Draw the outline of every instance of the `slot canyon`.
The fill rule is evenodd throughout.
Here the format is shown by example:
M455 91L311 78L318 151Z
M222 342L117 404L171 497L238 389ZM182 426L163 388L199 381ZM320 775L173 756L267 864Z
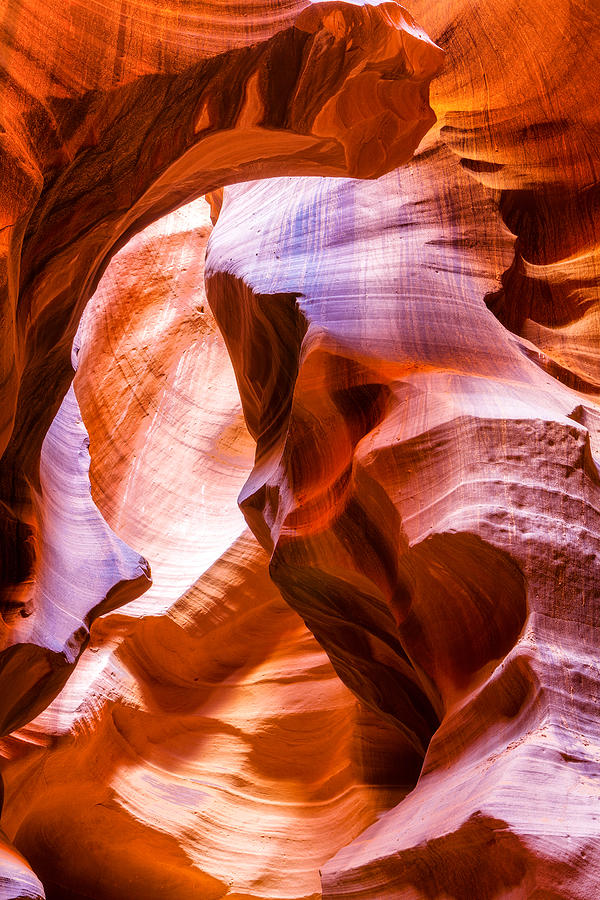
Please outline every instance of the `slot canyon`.
M0 900L594 900L600 893L600 8L593 0L384 0L0 0Z

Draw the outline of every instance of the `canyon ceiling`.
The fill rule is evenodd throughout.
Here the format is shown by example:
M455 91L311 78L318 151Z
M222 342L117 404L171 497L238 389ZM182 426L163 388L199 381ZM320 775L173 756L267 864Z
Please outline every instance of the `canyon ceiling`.
M378 0L0 0L0 900L593 900L600 892L600 10L597 0L414 0L409 7Z

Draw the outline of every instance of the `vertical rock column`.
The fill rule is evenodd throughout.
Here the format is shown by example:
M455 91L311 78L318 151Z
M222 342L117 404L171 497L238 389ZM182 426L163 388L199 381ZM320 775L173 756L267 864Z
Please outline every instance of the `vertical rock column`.
M228 189L207 256L208 295L233 357L249 426L258 441L255 467L240 498L247 520L271 556L271 573L286 599L301 613L349 687L404 732L407 747L426 756L419 782L410 796L322 869L326 898L491 898L500 895L584 898L598 887L598 744L595 720L600 479L593 453L598 407L535 365L531 346L506 331L484 305L514 252L493 194L473 179L446 148L431 141L409 166L373 183L287 180Z

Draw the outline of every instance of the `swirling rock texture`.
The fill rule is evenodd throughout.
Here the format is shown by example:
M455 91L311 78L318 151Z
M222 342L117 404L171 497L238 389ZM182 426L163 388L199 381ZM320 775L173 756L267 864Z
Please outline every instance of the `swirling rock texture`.
M257 442L257 462L240 498L247 520L271 556L270 572L287 600L299 611L351 689L404 732L406 745L425 757L419 780L410 796L322 868L323 897L398 898L587 897L599 890L599 747L595 722L597 689L599 475L595 332L598 279L594 192L599 170L597 109L585 71L598 65L598 17L574 4L534 5L531 19L517 16L515 4L463 4L449 23L447 4L418 11L430 33L448 50L450 63L431 89L439 124L423 143L413 163L372 184L333 180L287 180L228 188L208 253L208 294L234 360L249 427ZM542 46L534 41L535 17L551 18ZM260 365L268 344L274 368ZM564 49L565 44L582 49L577 61Z
M44 564L44 524L35 495L41 492L39 466L42 441L72 379L71 347L81 314L112 254L147 223L216 187L245 178L293 172L317 172L373 176L407 160L434 119L428 100L428 82L440 65L441 52L396 4L297 3L230 6L191 3L133 2L39 4L30 0L6 0L1 9L0 35L2 58L0 157L2 174L0 189L1 388L0 461L0 607L4 623L0 661L10 681L14 667L43 669L52 639L23 636L20 622L39 602L32 585ZM35 704L28 689L9 693L26 720L61 687L56 657L50 670L35 680ZM87 623L73 615L70 654L64 655L63 676L82 647ZM79 588L64 573L64 596ZM88 621L98 603L83 610ZM114 588L123 581L121 571L113 578Z
M130 898L177 897L312 898L319 895L319 866L405 794L408 786L397 783L398 740L393 732L364 709L338 679L325 654L296 613L283 600L268 575L268 558L248 531L235 500L252 467L254 444L245 427L233 369L203 292L204 249L211 229L208 204L202 199L148 227L113 259L84 315L75 343L76 381L51 428L46 444L62 433L61 424L86 419L93 455L90 490L110 525L152 560L154 585L141 599L93 623L88 650L58 699L32 723L3 741L6 831L42 880L47 898ZM44 469L44 485L66 517L74 502L53 480L54 468ZM81 459L80 445L73 443L70 456ZM21 889L12 876L10 897Z
M597 202L600 164L596 73L600 59L600 17L593 4L570 0L421 2L411 6L425 33L396 4L201 7L197 4L35 7L21 0L3 11L4 223L3 380L6 448L2 462L4 633L3 730L24 726L2 742L4 790L1 897L44 896L51 898L197 897L464 900L590 898L600 890L597 708L600 461ZM126 242L148 222L224 184L210 199L217 224L208 243L205 301L202 258L210 229L206 205L199 200ZM80 314L115 251L74 342L75 392L68 357ZM149 586L146 557L154 570L154 587L117 613L111 611ZM242 410L217 325L233 362ZM253 538L233 507L236 493Z
M319 866L402 796L403 790L364 786L365 775L374 781L385 774L385 745L372 755L368 747L383 736L364 717L299 617L284 603L269 578L265 555L247 532L164 615L108 617L93 631L91 660L86 657L61 695L37 721L7 742L5 827L43 881L47 898L223 898L313 898L319 895Z

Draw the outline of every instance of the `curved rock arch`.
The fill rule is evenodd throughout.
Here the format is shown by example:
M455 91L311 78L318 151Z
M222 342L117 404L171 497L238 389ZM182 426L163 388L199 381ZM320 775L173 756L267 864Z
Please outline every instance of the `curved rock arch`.
M598 474L592 451L597 438L596 373L585 317L598 280L595 252L598 154L589 137L598 120L589 80L571 89L569 63L556 67L552 113L534 84L546 78L563 35L596 60L598 47L585 33L594 15L578 3L558 3L529 82L526 39L547 7L538 1L520 32L514 23L516 4L504 3L498 26L510 38L503 47L488 43L503 63L471 74L472 97L460 110L451 107L473 60L496 20L497 3L479 4L465 54L458 24L470 7L457 3L447 27L431 30L453 59L437 96L444 110L441 138L455 153L463 170L493 191L503 191L499 203L505 221L519 235L514 271L507 271L500 295L488 295L488 304L509 327L548 351L548 356L499 329L480 303L468 312L489 337L484 373L469 362L468 341L456 360L430 359L427 339L414 328L414 345L382 359L375 342L365 349L358 334L349 342L330 332L326 297L303 296L302 278L266 277L251 258L236 262L226 249L212 276L225 319L228 294L263 325L275 309L269 331L297 332L297 358L282 365L284 388L278 395L230 322L224 322L249 416L263 445L244 502L254 528L274 555L272 571L289 600L306 616L347 679L361 691L361 659L397 668L408 648L431 708L429 735L439 715L445 721L431 745L420 785L400 811L377 825L324 869L324 896L424 896L493 897L499 885L518 896L585 897L594 883L596 833L594 823L596 761L587 720L594 693L594 649ZM442 465L445 446L463 475L446 493L464 500L455 506L431 490L428 507L443 505L444 516L414 536L429 514L414 509L424 455ZM326 490L304 481L290 448L318 422L343 418L344 427L328 436L340 452L336 460L318 459ZM445 607L453 604L448 583L465 601L491 642L466 641L455 627L449 647L436 644ZM314 578L319 539L311 537L315 522L333 527L335 570ZM535 785L550 771L555 781L551 793L556 822L543 830ZM401 723L404 716L380 689L380 676L371 680L369 702ZM470 471L478 467L490 494L482 505L461 461L475 452ZM390 550L381 531L370 541L373 521L383 510L395 526ZM495 715L505 722L505 754L489 750ZM315 390L327 369L344 385L333 399ZM487 381L494 415L480 416L472 399ZM510 67L516 90L508 101L495 68ZM265 429L263 419L265 395L277 401L279 418ZM588 339L587 353L569 351L573 330L555 331L575 321L580 328L571 344ZM511 778L527 800L510 803L501 786ZM255 187L229 191L230 211L252 195ZM465 791L470 772L475 783L467 803L452 805L452 791ZM588 790L578 816L562 796ZM368 512L360 498L343 522L348 492L368 495ZM424 416L418 396L428 391L438 399ZM432 141L416 163L421 173L426 152L439 159L440 150ZM485 867L473 877L482 848L490 848ZM557 386L541 370L555 374L578 392ZM569 661L561 674L562 640L569 642ZM327 580L328 596L315 606L319 583ZM567 239L556 239L561 216L569 225ZM568 130L577 137L574 148L561 152ZM420 808L428 809L433 825L418 825ZM422 433L407 434L406 422L426 424ZM465 576L465 561L478 559L482 567ZM396 484L403 462L413 475ZM427 598L436 595L435 616L427 611ZM570 821L575 823L574 845L568 847ZM336 34L340 24L334 15L327 26ZM419 747L426 748L429 734L423 727ZM468 232L453 249L469 247ZM553 757L542 766L539 755L548 751ZM448 235L440 234L436 245L446 247ZM442 398L453 394L456 410ZM508 585L508 602L498 584Z
M61 680L54 664L33 665L37 652L26 636L31 613L31 575L35 565L36 519L31 492L39 489L38 467L42 441L72 378L71 346L83 307L111 256L136 230L170 210L218 186L252 177L315 172L372 177L408 159L434 118L427 101L428 83L440 65L442 53L396 4L352 5L343 3L268 5L257 18L255 8L237 7L224 15L195 3L174 14L161 4L109 4L87 17L76 3L46 9L38 21L35 3L7 5L2 26L7 75L2 86L3 319L1 508L4 663L13 672L20 653L33 654L21 693L20 723L26 720L24 697L35 692L38 711L42 678L55 694ZM74 628L69 656L76 655L86 635ZM17 720L9 714L5 724L13 728Z

